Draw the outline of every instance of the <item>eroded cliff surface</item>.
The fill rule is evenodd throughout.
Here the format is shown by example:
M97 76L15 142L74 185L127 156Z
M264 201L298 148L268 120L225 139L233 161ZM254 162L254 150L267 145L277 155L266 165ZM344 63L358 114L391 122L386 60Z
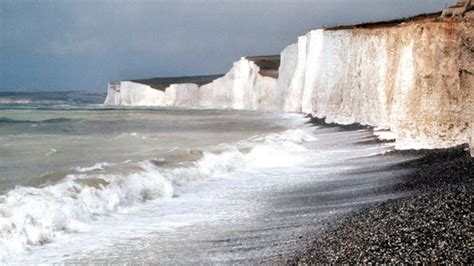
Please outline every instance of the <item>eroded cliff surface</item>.
M187 84L171 85L159 92L140 83L134 87L129 83L109 86L109 96L106 103L115 104L149 105L267 110L279 110L307 113L334 123L345 124L357 123L390 129L396 139L396 146L401 149L412 148L444 148L468 142L473 149L474 85L474 39L473 30L474 12L469 12L462 18L455 17L441 19L436 16L427 16L409 20L386 23L313 30L298 38L297 42L286 47L279 58L279 70L275 75L277 58L272 56L241 58L226 75L207 84ZM156 97L141 101L140 97Z
M472 12L463 19L456 18L442 19L427 18L389 26L384 25L376 26L311 31L298 41L298 45L289 46L284 52L290 53L299 58L298 63L292 67L281 66L280 70L293 73L290 83L290 88L285 107L288 111L299 111L310 113L327 121L343 124L356 123L389 128L395 133L398 148L431 148L446 147L469 142L472 129L472 52ZM293 98L298 98L301 93L301 110Z

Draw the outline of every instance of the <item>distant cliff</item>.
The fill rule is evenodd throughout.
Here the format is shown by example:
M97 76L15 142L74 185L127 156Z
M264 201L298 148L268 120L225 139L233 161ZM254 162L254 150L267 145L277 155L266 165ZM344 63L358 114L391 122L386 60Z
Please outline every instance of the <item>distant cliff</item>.
M396 139L396 146L401 149L412 148L443 148L469 142L472 151L474 132L474 12L469 12L462 18L440 18L436 15L418 17L407 20L314 30L298 38L298 42L290 45L283 50L280 57L272 56L240 58L225 76L218 78L207 84L180 84L170 85L161 91L135 82L123 81L118 84L110 84L106 104L225 108L267 110L279 110L308 113L331 122L343 124L357 123L390 129Z

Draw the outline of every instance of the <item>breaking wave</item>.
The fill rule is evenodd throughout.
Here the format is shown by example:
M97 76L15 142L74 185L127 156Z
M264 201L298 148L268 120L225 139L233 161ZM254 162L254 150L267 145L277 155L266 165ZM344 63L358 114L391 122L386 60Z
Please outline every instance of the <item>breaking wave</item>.
M41 187L17 187L0 197L0 261L8 261L12 256L36 246L60 240L69 234L87 231L94 222L102 217L118 212L122 209L148 201L172 197L177 186L183 186L190 182L212 178L231 177L232 172L266 168L291 167L307 161L306 149L302 144L316 139L304 129L292 129L281 133L255 137L238 143L220 145L202 152L200 158L185 167L168 168L159 166L152 161L134 162L126 162L118 164L99 163L90 167L75 168L76 173L68 175L61 181ZM110 168L111 172L103 170Z

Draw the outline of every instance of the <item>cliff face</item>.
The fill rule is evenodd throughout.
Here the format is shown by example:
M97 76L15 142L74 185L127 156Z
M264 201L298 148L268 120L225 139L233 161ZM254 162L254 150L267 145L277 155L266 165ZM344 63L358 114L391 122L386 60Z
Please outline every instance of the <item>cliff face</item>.
M233 67L225 76L199 88L201 95L200 105L203 107L220 108L246 109L257 110L276 110L280 108L283 99L280 90L276 89L277 80L271 77L263 76L260 72L260 68L252 61L242 57L240 60L234 63Z
M469 136L470 140L469 144L471 151L471 155L474 156L474 12L470 12L465 15L466 18L460 27L459 43L460 47L460 86L462 90L465 90L467 100L464 106L464 120L469 124L470 130Z
M134 93L129 92L131 84L120 85L120 93L111 90L106 103L119 104L145 104L169 106L273 110L308 113L331 122L342 124L358 123L390 129L394 133L397 148L442 148L467 143L473 148L474 86L474 42L473 27L474 15L472 11L462 19L458 18L440 19L427 17L401 23L314 30L298 38L298 42L290 45L282 51L277 79L262 74L260 67L251 58L239 60L225 76L201 87L189 85L170 86L161 94L149 91L141 85L137 85ZM140 100L139 97L156 97L156 100ZM272 69L265 69L270 74Z
M297 63L289 62L290 67L281 66L280 70L293 74L289 84L289 95L286 99L285 108L290 111L299 111L312 114L320 118L325 117L327 122L333 122L342 124L357 123L389 128L394 132L398 148L425 148L446 147L468 142L471 134L473 85L472 80L472 13L462 21L458 19L440 20L428 19L387 27L378 27L330 30L317 30L309 32L304 38L300 38L297 45L291 45L282 53L291 54L293 58L298 58ZM302 94L301 109L295 100Z
M164 101L164 92L159 90L154 89L147 85L142 84L129 81L121 81L119 82L109 83L107 96L104 104L109 105L137 106L163 106L165 102Z
M172 84L163 91L151 87L151 86L129 81L121 81L117 83L109 83L107 97L104 103L106 105L137 106L164 106L190 108L195 107L200 107L199 98L201 96L198 89L198 85L190 83L178 84Z

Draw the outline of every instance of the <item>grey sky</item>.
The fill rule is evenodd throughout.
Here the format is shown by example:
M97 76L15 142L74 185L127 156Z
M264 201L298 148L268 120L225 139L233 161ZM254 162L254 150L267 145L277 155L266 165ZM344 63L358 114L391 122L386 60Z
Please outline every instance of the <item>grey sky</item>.
M296 37L311 29L326 25L346 24L399 18L426 12L437 11L455 0L286 0L245 1L241 0L155 1L148 0L138 1L50 1L0 0L0 89L83 90L105 90L107 80L129 79L162 76L173 76L224 73L230 68L232 62L241 56L278 53L287 45L295 41Z

